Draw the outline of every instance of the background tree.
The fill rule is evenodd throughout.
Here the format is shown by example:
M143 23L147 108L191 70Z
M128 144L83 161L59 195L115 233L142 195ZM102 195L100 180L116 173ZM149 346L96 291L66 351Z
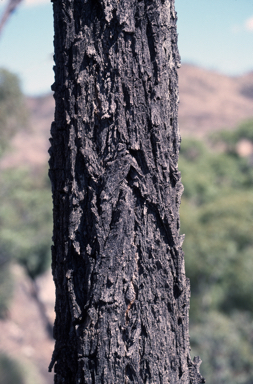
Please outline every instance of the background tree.
M24 97L21 90L19 81L18 77L14 74L5 69L1 68L0 71L0 157L8 147L10 143L10 140L18 130L20 130L27 125L27 110L25 104Z
M56 288L55 350L50 368L55 364L55 383L160 383L164 382L183 383L204 383L198 371L199 359L192 361L189 355L188 319L189 301L189 283L185 276L183 252L181 247L183 239L179 234L179 205L183 188L177 166L180 139L177 121L178 89L177 69L180 60L177 48L176 13L173 0L143 0L54 1L55 49L55 82L53 86L56 104L55 121L52 125L50 172L53 190L54 220L53 272Z
M0 69L0 158L9 147L11 138L22 126L26 121L26 110L23 96L20 88L19 79L15 75L4 69ZM4 317L7 313L12 291L11 277L9 268L12 257L11 256L7 249L0 244L0 317ZM6 201L9 197L10 188L6 191L6 186L2 176L3 172L2 170L0 174L1 186L0 231L4 228L7 230L8 226L5 219L7 218L1 213L7 212Z

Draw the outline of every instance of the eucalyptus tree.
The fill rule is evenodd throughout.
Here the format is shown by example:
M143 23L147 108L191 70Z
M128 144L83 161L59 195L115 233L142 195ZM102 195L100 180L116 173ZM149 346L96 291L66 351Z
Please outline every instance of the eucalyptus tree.
M55 368L55 383L170 383L176 384L205 382L199 373L200 358L191 359L189 353L188 317L190 289L185 273L182 245L183 238L179 233L179 206L183 188L177 165L180 142L178 127L178 81L177 68L181 65L177 44L176 14L173 0L54 0L55 54L55 82L53 86L56 108L51 130L50 169L54 210L54 229L52 253L52 265L56 291L56 319L54 327L55 347L50 369Z

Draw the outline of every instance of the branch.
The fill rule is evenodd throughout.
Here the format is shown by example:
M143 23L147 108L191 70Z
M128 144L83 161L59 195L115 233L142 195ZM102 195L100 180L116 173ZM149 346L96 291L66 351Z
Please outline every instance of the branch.
M9 1L6 8L0 21L0 35L1 33L3 28L6 22L10 16L22 0L9 0Z

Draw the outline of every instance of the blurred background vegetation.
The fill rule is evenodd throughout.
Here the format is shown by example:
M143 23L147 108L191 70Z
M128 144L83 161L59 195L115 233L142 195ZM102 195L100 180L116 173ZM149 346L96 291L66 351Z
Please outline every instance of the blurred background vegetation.
M185 253L186 267L186 272L191 282L190 330L192 351L192 355L199 355L203 361L201 371L209 384L253 384L253 238L252 234L253 226L253 119L242 123L235 131L222 131L211 136L207 142L187 139L183 139L179 164L185 189L180 210L181 220L181 232L187 234L183 247Z
M52 208L50 184L47 174L47 167L20 167L11 168L0 168L0 247L0 319L8 319L9 311L12 301L14 278L11 272L11 264L18 263L23 267L27 276L34 286L33 294L38 302L36 286L36 278L45 272L50 267L50 252L52 232ZM24 97L22 94L17 76L4 69L0 69L0 160L11 148L11 139L20 130L28 127L28 113ZM29 375L21 363L1 352L0 357L0 384L26 384L31 383Z
M181 220L181 233L187 234L183 245L186 263L186 273L191 281L190 333L191 337L192 356L199 355L203 361L201 371L208 384L253 384L253 236L253 120L248 120L240 125L237 129L217 132L205 140L183 138L179 165L185 190L180 210ZM36 279L50 267L50 252L52 229L52 209L50 185L47 175L47 167L20 167L11 168L0 168L0 200L0 318L7 321L12 299L13 278L11 267L16 262L24 268L27 277L36 284ZM29 117L17 77L5 70L0 70L0 156L3 157L11 148L10 143L13 136L18 130L26 127ZM29 383L24 370L13 358L2 353L0 357L0 384L17 383Z

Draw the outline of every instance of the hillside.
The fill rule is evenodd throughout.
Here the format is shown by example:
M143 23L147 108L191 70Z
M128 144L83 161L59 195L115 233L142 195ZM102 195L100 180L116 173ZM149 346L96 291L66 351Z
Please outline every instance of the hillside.
M211 71L189 65L183 65L179 71L179 92L180 96L179 115L179 123L182 135L191 135L204 136L215 130L219 130L225 128L234 128L243 120L253 116L253 72L247 74L239 77L230 77Z

